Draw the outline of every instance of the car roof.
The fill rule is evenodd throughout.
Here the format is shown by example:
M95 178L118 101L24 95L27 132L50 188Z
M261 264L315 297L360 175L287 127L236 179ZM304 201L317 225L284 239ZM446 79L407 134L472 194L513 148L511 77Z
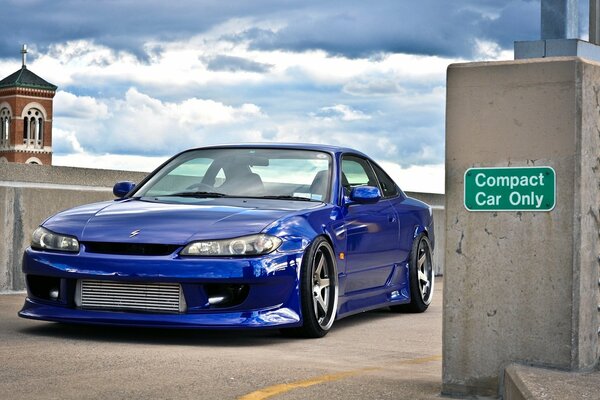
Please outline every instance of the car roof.
M322 151L335 154L342 153L355 153L370 158L368 156L361 152L351 148L339 146L319 144L299 143L241 143L239 144L228 144L204 146L187 150L187 151L214 148L256 148L279 149L290 149L305 150Z

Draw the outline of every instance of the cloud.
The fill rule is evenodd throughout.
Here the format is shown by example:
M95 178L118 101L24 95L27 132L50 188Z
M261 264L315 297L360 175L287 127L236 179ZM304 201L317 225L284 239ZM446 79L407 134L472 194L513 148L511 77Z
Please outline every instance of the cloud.
M94 43L70 42L54 46L51 53L39 57L29 67L46 79L61 80L62 89L57 93L55 126L67 132L75 132L79 143L85 151L95 153L166 155L185 148L213 143L259 141L327 141L347 146L346 136L353 136L353 145L372 154L389 157L389 149L398 149L398 161L404 165L412 163L435 163L443 160L444 98L445 71L447 64L456 60L439 57L397 54L371 59L350 59L338 56L332 57L321 51L301 53L250 50L243 46L228 47L210 36L190 38L188 42L168 42L151 44L161 48L160 54L148 66L131 56ZM236 58L272 65L270 71L263 73L209 71L201 61L224 52ZM372 147L370 143L386 141L391 145ZM110 66L101 66L102 60L110 60Z
M240 125L252 120L261 120L264 116L259 107L248 102L237 107L224 104L213 100L190 98L180 102L165 102L143 93L134 88L130 88L121 99L110 98L95 101L93 109L103 109L105 113L77 113L65 111L69 118L56 118L54 122L55 130L55 152L62 154L77 152L128 154L169 155L179 150L200 145L209 141L217 142L227 136L215 134L229 126ZM76 109L84 108L76 104L89 102L85 96L79 97L72 94L61 94L62 104L74 104ZM245 134L246 130L240 129L241 135Z
M498 9L496 15L484 17L477 22L477 31L481 34L478 39L495 43L502 49L512 49L514 40L539 40L541 36L540 1L511 0L506 2L503 7ZM587 1L582 1L579 3L587 3Z
M141 8L139 2L131 0L112 2L108 8L104 2L88 2L73 0L58 0L50 2L40 2L10 1L0 19L4 33L0 39L0 57L12 57L17 60L20 43L25 42L35 45L41 53L54 44L79 40L92 41L119 51L125 51L147 64L160 52L160 47L147 46L153 42L180 41L216 30L224 26L228 27L222 38L227 41L250 43L251 48L265 50L282 50L296 52L322 50L330 54L353 58L371 57L383 53L399 53L456 57L472 57L476 38L498 43L503 49L512 48L512 40L531 40L539 37L539 0L454 0L450 2L435 0L422 0L417 2L382 0L375 4L359 0L295 0L291 1L263 0L256 2L230 1L225 8L220 0L183 0L175 2L147 0ZM236 27L230 25L231 21L246 21Z
M344 92L357 96L378 96L393 95L401 92L401 89L397 82L393 79L384 77L364 77L348 82L343 88Z
M84 149L78 141L76 133L72 131L65 131L57 127L53 127L52 135L53 137L53 149L54 153L63 154L80 154L84 153Z
M343 121L350 121L367 120L371 119L371 116L367 115L361 111L353 109L347 105L341 104L336 104L336 105L327 107L323 107L316 113L310 114L317 118L328 120L333 119L339 119Z
M528 40L539 25L539 12L534 14L535 3L527 0L499 1L486 1L464 0L448 2L433 0L423 0L418 2L384 1L377 3L377 8L364 1L325 2L319 7L307 7L303 10L291 11L282 28L274 29L253 27L239 34L237 40L250 42L252 48L272 50L277 49L299 52L319 49L333 55L341 55L351 58L371 57L380 53L402 53L426 55L440 55L448 57L472 57L477 38L501 43L502 46L513 47L505 39L509 34L513 39ZM515 24L512 17L518 17Z
M214 71L224 71L233 72L242 71L258 73L264 73L269 71L272 67L272 65L258 62L240 57L222 55L218 55L208 60L207 65L207 69Z
M89 96L77 96L69 92L58 90L54 98L54 116L58 118L70 118L93 119L103 119L109 116L108 105L101 103L94 98Z
M54 46L52 54L42 55L30 67L46 79L48 74L63 81L64 89L57 93L55 126L68 132L75 132L84 150L96 153L111 152L126 154L166 154L170 151L209 143L292 139L297 142L311 140L318 143L319 135L344 146L344 134L359 137L355 145L388 157L386 150L398 148L400 163L433 163L443 161L444 99L445 71L447 64L456 60L433 56L394 54L374 59L352 59L328 56L325 52L287 53L276 51L253 51L241 46L226 49L224 43L213 42L210 36L191 38L186 42L152 44L161 48L160 55L148 66L133 57L93 43L71 42ZM274 66L263 74L206 70L201 60L227 50L229 56ZM393 146L375 147L369 146L375 136L377 142L388 140ZM103 58L112 62L106 67L97 65ZM175 135L167 146L163 135ZM140 136L142 127L146 136Z
M445 169L444 164L438 164L411 166L407 168L403 168L396 164L384 161L379 163L404 191L431 193L445 193Z
M128 155L102 154L100 155L83 152L72 154L53 154L53 165L62 166L67 166L84 168L103 169L150 172L161 165L169 157L155 157Z

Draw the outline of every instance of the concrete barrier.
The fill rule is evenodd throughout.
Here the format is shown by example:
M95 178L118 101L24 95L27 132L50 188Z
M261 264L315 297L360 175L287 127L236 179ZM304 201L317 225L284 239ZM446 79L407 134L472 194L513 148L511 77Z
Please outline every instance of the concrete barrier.
M113 199L112 187L116 181L129 180L139 182L147 173L36 165L1 163L0 168L0 223L2 234L0 238L0 292L20 291L25 288L23 275L21 271L21 259L24 249L29 245L31 234L36 227L48 217L59 211L83 204Z
M117 181L129 180L139 183L147 173L65 167L3 163L0 166L0 225L2 234L0 238L0 292L20 291L25 289L24 279L21 269L21 258L24 250L29 244L32 231L48 217L60 211L79 205L113 199L112 188ZM438 276L443 272L441 261L444 253L444 196L438 194L416 193L407 193L411 196L432 204L436 221L436 251L434 255L434 263Z
M531 367L531 366L516 364L511 364L504 370L504 386L502 396L503 400L525 400L548 399L573 400L592 399L598 399L598 389L600 386L600 371L574 372L563 371L552 369Z

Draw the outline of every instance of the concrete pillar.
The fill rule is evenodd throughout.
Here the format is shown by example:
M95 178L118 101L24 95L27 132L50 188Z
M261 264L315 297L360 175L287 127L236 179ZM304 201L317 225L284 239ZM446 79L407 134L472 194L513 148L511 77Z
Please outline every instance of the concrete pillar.
M598 277L600 246L600 65L577 58L547 58L503 62L456 64L448 67L446 147L446 249L444 267L443 392L447 394L497 395L504 366L512 362L571 370L583 370L595 367L598 357ZM470 167L505 167L509 166L550 166L556 171L556 208L547 212L468 212L464 206L464 173Z
M590 0L589 19L589 42L596 45L600 45L600 0Z
M547 39L569 39L578 37L578 0L541 0L541 36L542 40Z

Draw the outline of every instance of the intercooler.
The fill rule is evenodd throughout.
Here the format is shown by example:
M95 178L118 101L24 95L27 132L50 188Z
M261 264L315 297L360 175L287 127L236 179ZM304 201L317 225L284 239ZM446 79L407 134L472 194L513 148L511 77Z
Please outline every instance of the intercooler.
M176 283L147 283L89 280L78 280L75 298L75 302L78 307L84 309L112 310L158 312L173 313L185 312L186 304L180 284Z

